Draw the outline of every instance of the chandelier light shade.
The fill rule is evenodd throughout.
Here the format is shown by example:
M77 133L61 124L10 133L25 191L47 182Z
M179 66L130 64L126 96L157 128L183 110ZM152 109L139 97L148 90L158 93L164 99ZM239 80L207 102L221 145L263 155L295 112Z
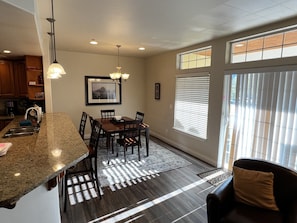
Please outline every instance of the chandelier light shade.
M121 68L122 68L119 64L119 47L120 49L121 45L116 45L116 46L118 49L118 66L116 67L116 71L112 73L109 74L111 79L115 81L117 81L121 78L125 80L125 81L129 78L130 74L126 73L121 74L123 73L121 73Z
M48 33L51 37L51 44L53 60L52 64L48 67L47 76L48 79L57 79L62 77L62 75L67 74L61 64L58 63L56 57L56 49L55 32L55 28L54 24L55 22L54 15L54 11L53 0L51 0L51 6L52 18L47 18L51 25L51 31L52 32Z

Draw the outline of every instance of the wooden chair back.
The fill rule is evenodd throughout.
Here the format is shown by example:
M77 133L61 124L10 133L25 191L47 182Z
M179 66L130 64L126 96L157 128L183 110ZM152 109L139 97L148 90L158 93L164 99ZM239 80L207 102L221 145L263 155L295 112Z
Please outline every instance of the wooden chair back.
M135 120L140 120L141 124L143 122L144 118L144 113L137 111L136 114Z
M85 128L88 115L86 112L82 112L82 114L79 127L79 133L82 139L84 139Z
M115 115L115 109L108 109L104 110L101 110L101 118L113 118Z

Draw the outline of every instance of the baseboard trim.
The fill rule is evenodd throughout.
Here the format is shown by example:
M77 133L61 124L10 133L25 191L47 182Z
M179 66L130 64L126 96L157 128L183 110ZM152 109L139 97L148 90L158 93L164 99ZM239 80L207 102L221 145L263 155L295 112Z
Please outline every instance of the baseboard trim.
M204 156L200 154L196 154L192 152L189 148L181 144L177 143L176 142L169 139L153 131L150 131L150 135L155 137L174 147L188 154L205 162L213 166L217 166L217 162L211 159L209 159L209 157Z

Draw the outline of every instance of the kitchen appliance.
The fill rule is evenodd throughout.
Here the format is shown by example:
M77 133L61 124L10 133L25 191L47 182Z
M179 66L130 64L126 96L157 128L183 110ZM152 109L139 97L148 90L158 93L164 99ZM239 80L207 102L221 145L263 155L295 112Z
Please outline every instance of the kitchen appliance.
M33 126L40 123L42 119L42 108L38 106L33 106L35 107L31 107L26 110L25 117L26 120L30 120L31 121Z
M6 104L6 111L7 115L8 115L12 117L14 117L15 112L15 108L14 101L7 101Z

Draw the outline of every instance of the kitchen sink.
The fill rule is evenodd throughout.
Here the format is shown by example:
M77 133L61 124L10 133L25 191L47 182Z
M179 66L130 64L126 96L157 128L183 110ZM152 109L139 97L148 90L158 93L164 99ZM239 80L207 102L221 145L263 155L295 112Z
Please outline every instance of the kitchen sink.
M24 136L33 135L34 133L38 133L39 131L39 127L27 126L23 127L18 127L9 129L4 135L3 138L11 137Z

